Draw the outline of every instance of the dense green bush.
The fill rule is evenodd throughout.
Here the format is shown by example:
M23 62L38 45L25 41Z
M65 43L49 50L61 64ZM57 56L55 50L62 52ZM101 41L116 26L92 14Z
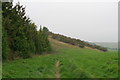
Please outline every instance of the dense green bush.
M3 43L2 48L3 46L3 53L2 55L4 60L9 59L13 59L17 57L19 57L26 58L31 57L32 54L41 54L46 51L50 51L51 47L49 42L48 40L48 36L47 31L49 30L45 27L41 27L39 31L36 30L37 26L32 22L31 22L30 18L28 18L25 14L25 8L18 3L14 6L13 6L12 2L5 2L3 3L2 4L2 16L3 14L2 18L3 22L2 21L3 33L3 40L2 38Z
M7 35L6 31L5 31L3 27L2 30L3 28L2 32L3 30L2 39L2 57L3 59L7 59L9 56L10 49L9 48Z

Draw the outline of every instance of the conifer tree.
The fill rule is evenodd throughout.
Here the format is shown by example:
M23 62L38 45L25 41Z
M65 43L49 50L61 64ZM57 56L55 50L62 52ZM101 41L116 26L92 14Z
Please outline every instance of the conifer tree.
M12 2L6 2L4 3L3 3L2 7L3 7L2 11L3 17L2 16L3 22L2 24L3 28L3 55L1 55L5 58L4 59L10 58L13 59L16 57L20 57L25 58L31 57L31 55L38 54L40 54L46 51L48 51L48 45L49 47L51 46L47 44L49 43L48 38L48 34L46 34L47 32L47 28L42 29L42 26L39 31L36 30L37 26L32 22L31 22L30 18L26 17L25 12L25 8L21 5L19 4L21 3L17 3L14 7L12 4Z

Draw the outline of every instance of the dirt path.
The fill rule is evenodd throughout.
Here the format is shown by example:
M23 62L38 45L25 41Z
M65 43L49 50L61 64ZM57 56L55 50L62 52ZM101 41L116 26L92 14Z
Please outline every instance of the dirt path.
M60 61L57 61L55 65L56 67L56 80L60 80L60 67L59 69L60 65Z

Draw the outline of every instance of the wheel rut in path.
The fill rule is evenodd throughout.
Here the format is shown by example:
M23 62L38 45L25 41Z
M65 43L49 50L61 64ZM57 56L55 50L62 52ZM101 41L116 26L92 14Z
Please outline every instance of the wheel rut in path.
M56 67L56 80L60 80L60 61L57 61L55 65Z

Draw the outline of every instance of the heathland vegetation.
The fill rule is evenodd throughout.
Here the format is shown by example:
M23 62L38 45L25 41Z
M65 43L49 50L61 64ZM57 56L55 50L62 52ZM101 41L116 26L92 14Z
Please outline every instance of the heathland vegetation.
M118 52L116 51L107 51L107 49L101 46L91 44L91 43L86 42L79 39L72 38L62 35L53 33L48 30L47 27L42 26L41 25L39 30L37 30L37 27L34 22L33 22L26 16L25 9L20 3L17 3L14 7L12 3L13 2L6 2L2 3L2 57L3 61L2 72L3 78L117 78L118 76Z
M106 52L107 50L107 48L94 44L93 44L83 41L82 40L69 37L63 35L57 34L50 32L49 31L49 35L54 39L67 43L73 45L81 47L79 48L84 48L86 46L91 48L100 50Z

